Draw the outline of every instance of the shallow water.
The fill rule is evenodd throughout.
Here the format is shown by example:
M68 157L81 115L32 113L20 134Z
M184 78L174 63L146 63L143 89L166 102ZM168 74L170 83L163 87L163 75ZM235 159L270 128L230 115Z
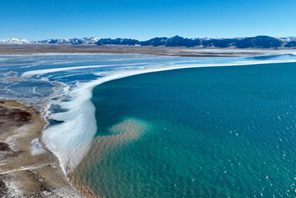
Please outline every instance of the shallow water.
M145 74L112 81L103 84L94 88L92 100L96 108L97 133L90 152L77 169L76 175L96 192L106 197L136 198L147 197L172 198L189 197L295 197L296 183L296 82L296 63L291 63L234 67L208 68L191 69Z

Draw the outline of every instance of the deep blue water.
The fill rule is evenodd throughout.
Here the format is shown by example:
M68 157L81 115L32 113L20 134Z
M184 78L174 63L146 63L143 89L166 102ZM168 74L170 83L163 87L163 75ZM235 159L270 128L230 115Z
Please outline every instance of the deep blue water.
M106 197L135 198L149 197L166 198L227 197L296 197L296 63L291 63L247 66L188 69L170 71L140 75L112 81L95 87L92 100L96 108L96 116L98 129L92 150L81 164L77 174L85 184L89 185L95 192Z

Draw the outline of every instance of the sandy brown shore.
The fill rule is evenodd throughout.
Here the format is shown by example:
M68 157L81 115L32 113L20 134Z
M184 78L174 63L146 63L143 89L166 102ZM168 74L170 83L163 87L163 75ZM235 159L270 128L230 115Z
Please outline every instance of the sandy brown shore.
M118 46L120 45L112 46L107 46L85 45L54 45L46 44L48 45L40 44L26 44L20 45L4 44L0 45L0 54L16 54L55 53L132 53L143 54L158 55L177 56L200 57L222 57L245 56L264 55L266 52L273 53L280 50L254 49L231 49L225 48L217 49L197 48L175 47L162 47L140 46Z
M49 197L81 197L68 183L60 169L57 159L49 152L45 150L39 140L40 135L46 123L38 111L36 111L33 107L29 107L15 101L10 101L0 100L0 197L34 197L38 198Z

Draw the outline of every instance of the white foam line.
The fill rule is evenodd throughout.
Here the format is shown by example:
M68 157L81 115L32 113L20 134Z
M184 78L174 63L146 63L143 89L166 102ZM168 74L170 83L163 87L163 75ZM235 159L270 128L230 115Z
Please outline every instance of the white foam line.
M230 63L216 64L188 64L184 65L180 64L176 64L173 66L164 67L161 65L157 66L153 66L156 68L145 68L141 70L137 70L134 68L136 70L127 71L112 71L107 73L110 74L106 76L101 78L84 84L80 89L91 89L91 91L94 87L106 82L118 79L136 75L148 73L158 72L171 70L184 69L196 68L207 67L215 67L236 66L246 66L255 65L266 64L287 63L291 63L296 62L296 59L293 59L289 60L283 60L261 61L238 61ZM102 73L98 72L97 75L101 74Z
M78 87L72 90L69 94L73 100L66 102L60 102L59 104L62 108L69 109L69 111L60 113L52 114L51 118L60 120L64 120L64 122L58 125L50 127L44 131L42 138L43 141L52 152L58 157L63 171L65 175L74 169L88 152L93 138L96 134L97 128L95 116L95 108L91 100L93 88L103 83L117 79L140 74L155 72L165 71L169 70L190 68L207 67L230 66L255 65L256 64L284 63L289 62L296 62L296 60L275 60L271 61L247 61L218 64L206 64L176 65L167 67L163 67L160 65L156 68L149 68L137 70L138 69L133 70L115 71L108 72L106 76L90 82L84 83L80 83Z

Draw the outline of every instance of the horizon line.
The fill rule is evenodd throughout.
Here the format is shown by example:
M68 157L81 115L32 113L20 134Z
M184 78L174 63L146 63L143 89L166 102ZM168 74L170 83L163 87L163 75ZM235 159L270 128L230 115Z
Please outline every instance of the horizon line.
M296 38L296 36L271 36L267 34L266 35L262 34L261 34L254 36L248 36L224 37L187 37L176 34L175 36L157 36L151 37L148 39L138 39L130 37L102 37L92 36L74 37L56 37L40 39L31 39L16 37L4 38L0 38L0 41L4 41L16 39L18 40L35 41L39 41L53 39L80 39L87 38L106 39L131 39L141 41L146 41L155 38L167 38L180 37L188 39L232 39L247 38L251 38L263 36L275 38Z

